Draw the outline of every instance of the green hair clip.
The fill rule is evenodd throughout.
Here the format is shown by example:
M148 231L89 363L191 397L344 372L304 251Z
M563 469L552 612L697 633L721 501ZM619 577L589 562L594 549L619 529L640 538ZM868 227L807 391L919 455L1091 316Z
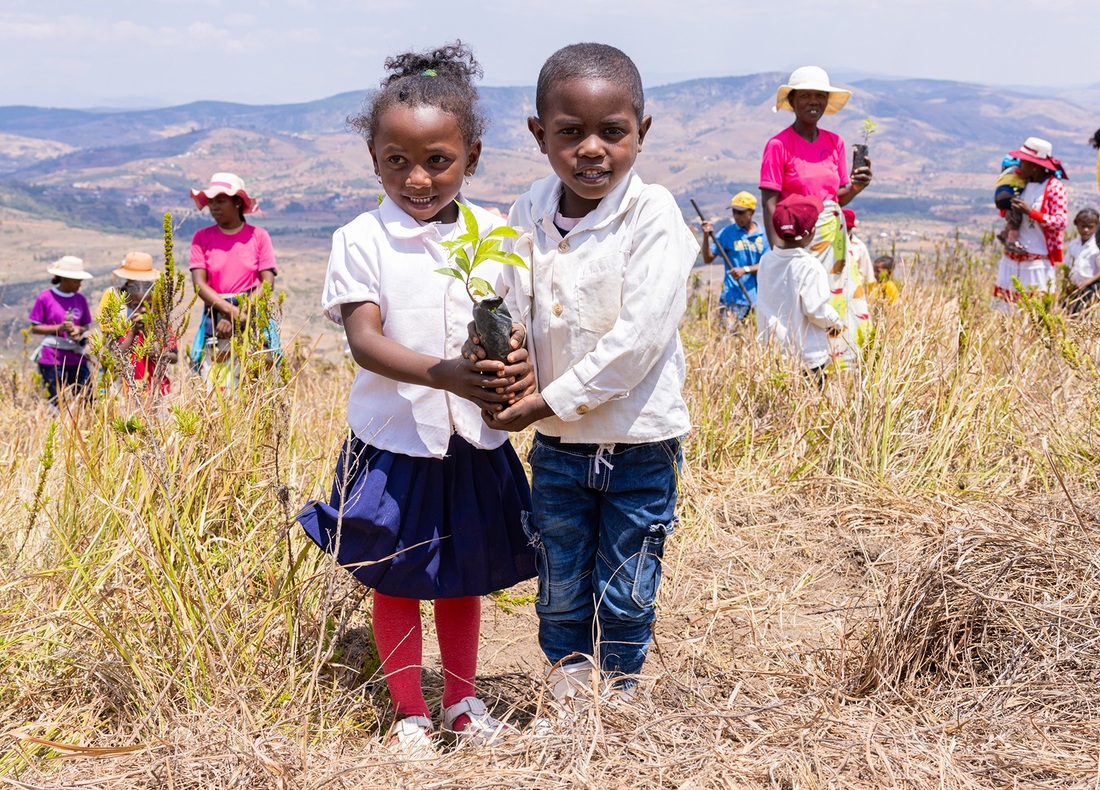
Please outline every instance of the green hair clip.
M433 69L427 69L421 72L421 76L433 77L437 77L438 75L437 71Z

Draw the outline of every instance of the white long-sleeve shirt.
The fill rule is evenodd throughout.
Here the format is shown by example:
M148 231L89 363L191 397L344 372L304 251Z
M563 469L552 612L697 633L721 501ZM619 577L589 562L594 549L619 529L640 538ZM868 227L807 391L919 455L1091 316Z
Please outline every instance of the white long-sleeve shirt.
M698 241L687 227L671 193L659 185L647 185L633 172L564 236L554 223L563 185L554 175L539 181L510 210L508 223L522 232L513 249L526 260L530 268L505 267L497 291L505 297L515 319L527 326L528 348L535 366L540 391L556 416L538 422L538 431L572 443L645 443L680 436L690 430L690 418L682 394L686 366L677 326L686 308L686 279L698 253Z
M827 275L820 261L802 248L772 250L763 257L757 275L758 297L756 310L758 333L761 342L777 342L786 353L800 358L804 366L811 369L823 366L831 360L827 330L843 328L843 324L836 310L831 306Z

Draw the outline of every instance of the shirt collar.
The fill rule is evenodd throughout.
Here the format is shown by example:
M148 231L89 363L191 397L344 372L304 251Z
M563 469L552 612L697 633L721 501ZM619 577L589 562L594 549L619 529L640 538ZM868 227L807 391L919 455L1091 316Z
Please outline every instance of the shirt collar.
M388 198L383 200L378 209L379 217L385 228L386 232L391 238L400 239L409 239L424 238L438 241L442 240L442 236L438 231L439 222L423 224L406 213ZM460 193L457 200L464 205L469 205ZM460 213L458 220L458 226L464 229L464 224Z
M632 168L627 177L602 199L595 209L585 216L582 220L570 233L599 229L612 222L629 210L640 194L645 184ZM552 227L563 189L562 182L554 175L536 183L532 190L532 202L535 208L536 222L546 228Z

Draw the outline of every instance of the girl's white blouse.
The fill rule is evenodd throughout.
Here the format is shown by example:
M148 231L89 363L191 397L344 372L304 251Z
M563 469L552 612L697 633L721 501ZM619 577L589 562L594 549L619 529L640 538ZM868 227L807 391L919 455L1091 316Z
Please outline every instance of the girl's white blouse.
M349 303L373 302L379 306L385 336L415 351L440 358L460 357L472 316L472 304L459 280L434 271L449 265L437 224L421 225L387 199L375 210L363 214L335 232L322 297L322 307L329 319L342 324L340 306ZM479 449L492 449L504 443L508 434L486 427L475 404L448 392L393 380L360 368L353 383L348 406L348 424L358 437L373 447L416 457L444 457L452 434L457 433ZM465 204L475 212L481 234L504 223L501 219L477 207ZM477 268L477 275L494 283L502 265L490 261Z

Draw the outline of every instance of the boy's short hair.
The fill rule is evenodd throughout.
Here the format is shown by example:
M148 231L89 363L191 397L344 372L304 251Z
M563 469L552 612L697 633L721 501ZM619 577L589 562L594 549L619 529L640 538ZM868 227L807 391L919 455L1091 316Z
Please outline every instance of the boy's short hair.
M880 265L888 271L893 272L895 265L895 259L889 255L882 255L875 259L873 263Z
M1100 222L1100 213L1095 209L1091 207L1087 207L1080 210L1075 216L1073 221L1075 225L1083 221L1090 221L1095 224Z
M624 84L630 90L633 108L640 124L644 114L644 92L640 74L632 59L619 49L605 44L587 42L569 45L558 50L547 59L540 71L536 88L536 113L541 117L545 115L548 94L554 85L577 79L601 79Z

